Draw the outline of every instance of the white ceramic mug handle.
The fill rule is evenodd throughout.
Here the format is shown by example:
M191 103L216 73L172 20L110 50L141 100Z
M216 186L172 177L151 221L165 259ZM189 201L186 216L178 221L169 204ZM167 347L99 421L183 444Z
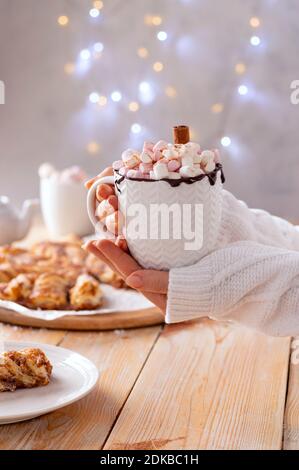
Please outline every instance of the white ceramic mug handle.
M94 227L95 227L99 224L99 220L97 218L95 214L95 203L96 191L97 187L101 184L109 184L114 185L114 176L105 176L95 181L89 190L87 196L87 209L89 217Z

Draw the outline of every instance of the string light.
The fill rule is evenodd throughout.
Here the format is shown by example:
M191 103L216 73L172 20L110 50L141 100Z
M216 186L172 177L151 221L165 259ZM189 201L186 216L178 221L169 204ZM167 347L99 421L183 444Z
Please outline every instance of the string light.
M246 70L246 68L245 64L240 62L235 65L235 72L240 75L244 74Z
M159 41L164 41L166 40L168 36L166 32L164 31L160 31L157 33L157 37Z
M80 53L80 58L83 60L89 60L91 56L91 54L89 50L87 49L83 49Z
M224 147L229 147L231 144L231 139L227 136L225 136L221 138L221 145Z
M222 112L224 107L223 104L219 103L216 103L212 105L211 110L214 114L218 114Z
M104 45L100 42L98 42L94 44L93 48L96 53L101 53L103 51L104 47Z
M102 107L106 105L108 100L107 101L107 97L103 95L102 95L100 96L99 97L98 102L99 106L103 106Z
M99 99L99 94L97 92L94 92L90 93L89 97L89 101L94 104L97 103L98 103Z
M260 19L257 17L253 17L249 20L251 21L249 22L251 27L256 28L258 28L260 25Z
M149 15L145 15L144 19L144 23L147 25L151 25L152 23L152 16L148 14Z
M93 141L89 142L86 148L88 152L88 153L92 154L95 154L99 152L100 148L99 144L97 142Z
M65 26L69 23L69 19L66 15L62 15L58 17L57 21L60 26Z
M165 90L166 95L170 98L173 98L177 96L177 92L175 88L172 86L167 86Z
M92 18L96 18L100 15L100 11L96 8L92 8L91 10L90 8L89 14Z
M152 15L147 14L144 18L144 23L149 26L158 26L162 24L162 20L161 16L155 15L154 16Z
M156 72L160 72L162 71L164 67L162 63L160 62L155 62L153 65L153 70Z
M154 92L149 82L144 81L139 84L139 98L142 103L147 104L148 104L153 101L154 97Z
M75 71L79 72L82 67L86 70L90 67L91 63L87 62L92 58L95 58L103 52L104 46L102 42L95 42L91 48L81 50L80 55L81 62L76 64L69 62L64 65L64 72L69 75L73 74ZM138 100L143 104L148 104L152 102L156 95L156 87L154 82L142 81L138 87ZM103 107L107 105L108 101L107 97L95 91L90 93L88 98L91 103ZM104 5L102 0L96 0L92 2L92 7L89 11L90 18L98 18ZM161 15L148 15L144 16L144 22L149 26L159 26L163 23ZM121 90L113 90L110 95L110 99L115 103L120 102L123 98ZM212 113L217 114L223 112L224 108L223 103L217 102L212 104L210 109ZM178 95L175 87L169 85L164 89L166 97L174 98ZM246 72L246 64L239 62L234 65L235 74L242 75ZM140 105L138 101L129 101L126 108L131 112L136 112L140 109ZM93 140L86 147L90 154L99 152L99 144ZM144 46L137 48L137 55L142 59L149 57L149 50ZM159 30L155 33L157 39L162 42L168 40L168 33L163 30ZM249 23L252 28L258 28L261 23L260 18L253 16L249 19ZM240 84L237 89L239 95L244 96L248 94L250 90L245 84ZM140 124L135 122L131 126L131 132L134 134L139 134L144 130ZM159 74L164 68L163 62L157 61L152 64L152 69ZM232 143L230 136L223 136L220 140L222 147L229 147ZM250 37L250 44L258 47L261 43L261 38L255 34ZM65 26L69 23L69 17L62 15L57 18L58 25ZM196 133L192 130L193 139Z
M119 102L122 98L122 94L118 91L114 91L111 93L111 97L112 101L117 102Z
M148 50L144 47L140 47L139 49L138 47L137 53L140 58L144 58L148 57Z
M64 72L69 75L73 74L75 70L75 64L71 63L66 63L64 66Z
M131 129L132 133L137 134L139 134L140 133L142 129L140 125L141 124L135 123L133 125L132 123Z
M240 85L238 88L238 93L241 95L246 95L248 92L248 87L245 85Z
M99 9L97 10L101 10L103 7L104 6L103 1L99 0L95 0L93 3L94 8Z
M139 110L139 106L138 102L133 101L129 103L128 107L131 112L135 112Z
M251 45L256 46L260 45L261 41L259 37L257 36L252 36L250 40Z
M153 16L152 19L152 23L154 26L158 26L162 24L162 18L159 16Z

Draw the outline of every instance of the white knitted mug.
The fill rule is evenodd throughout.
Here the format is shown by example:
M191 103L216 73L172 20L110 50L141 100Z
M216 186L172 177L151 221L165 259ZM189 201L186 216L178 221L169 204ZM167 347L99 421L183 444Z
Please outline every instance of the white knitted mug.
M124 178L117 174L113 176L107 176L97 180L89 190L87 201L87 206L89 217L96 229L100 231L100 225L95 213L95 197L97 186L104 183L115 184L115 191L119 201L119 209L125 217L125 236L130 252L142 267L147 269L168 270L172 268L190 265L195 263L215 248L221 219L222 203L222 187L220 170L216 174L216 184L212 184L207 176L192 182L182 181L175 187L171 186L169 182L162 180L140 180Z

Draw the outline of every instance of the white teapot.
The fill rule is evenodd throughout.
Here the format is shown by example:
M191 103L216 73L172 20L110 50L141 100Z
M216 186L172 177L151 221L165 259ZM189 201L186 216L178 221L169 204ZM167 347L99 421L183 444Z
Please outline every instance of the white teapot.
M39 205L39 200L28 200L24 201L21 211L17 210L6 196L0 196L0 245L11 243L25 237L31 226L32 219Z

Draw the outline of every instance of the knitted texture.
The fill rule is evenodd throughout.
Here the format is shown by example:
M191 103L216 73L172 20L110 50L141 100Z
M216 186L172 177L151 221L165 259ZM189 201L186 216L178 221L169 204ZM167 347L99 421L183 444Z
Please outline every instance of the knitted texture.
M222 185L219 172L215 186L210 184L207 177L192 184L181 183L179 187L171 187L166 181L156 181L148 182L125 180L120 184L120 193L118 197L122 213L126 214L127 226L126 239L131 253L141 266L147 269L166 270L173 268L193 264L212 251L219 245L218 238L222 207ZM203 246L198 250L185 248L187 242L191 242L185 235L183 229L189 226L188 221L192 222L192 211L189 216L184 210L188 208L193 211L195 204L202 207L202 216L199 225L202 231ZM180 210L179 218L181 223L179 237L173 237L167 210L176 207ZM134 233L129 228L134 226L146 228L147 237L133 237ZM169 227L169 235L162 236L160 232L161 217ZM144 216L142 211L138 218L130 217L130 211L136 209L136 200L139 208L144 210ZM164 206L166 210L166 215L159 216L160 210ZM155 236L148 234L149 229ZM132 225L129 221L135 221Z
M277 217L272 216L265 211L249 209L246 204L238 200L227 191L223 191L223 203L221 224L218 234L217 250L192 266L172 269L170 272L166 322L171 323L207 316L223 320L231 320L274 336L299 335L299 252L299 231L297 227Z

